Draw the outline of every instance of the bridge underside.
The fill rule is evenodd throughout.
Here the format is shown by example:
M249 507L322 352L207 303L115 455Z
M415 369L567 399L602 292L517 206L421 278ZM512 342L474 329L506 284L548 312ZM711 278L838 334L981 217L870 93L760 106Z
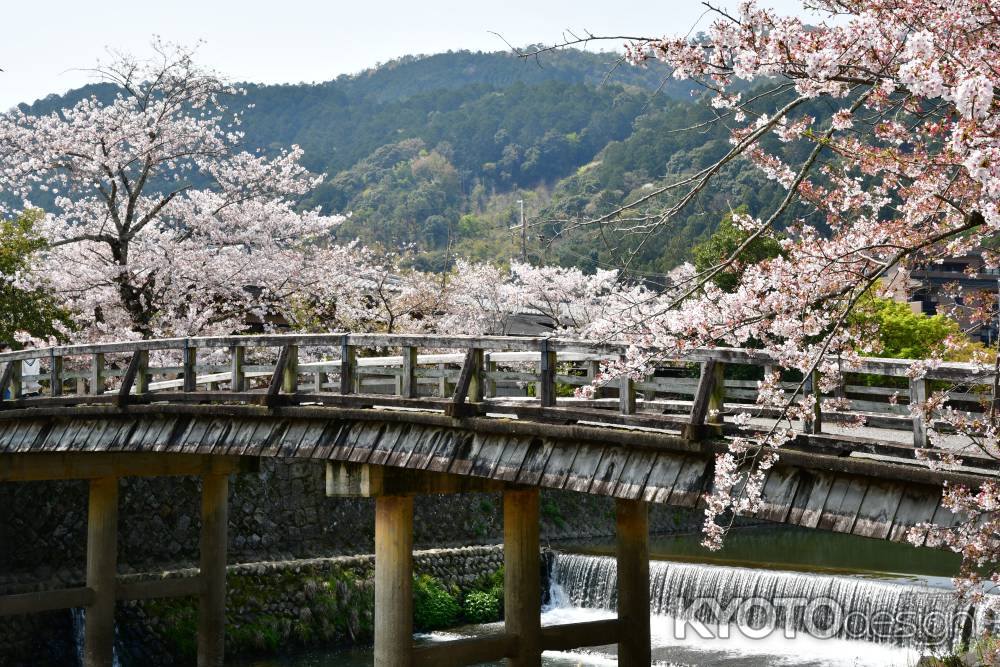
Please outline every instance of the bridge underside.
M248 406L149 406L135 406L124 412L97 407L60 410L57 414L0 420L0 481L17 479L17 469L38 454L48 470L56 471L59 453L93 452L144 453L253 457L307 458L459 475L528 487L550 488L683 507L697 507L712 484L714 455L725 446L719 442L696 442L662 433L482 418L454 419L433 413L395 410L361 410L299 407L267 410ZM868 459L787 451L765 481L763 504L752 516L763 520L903 542L913 526L926 522L949 525L955 516L940 505L941 488L919 467L902 476L899 468Z

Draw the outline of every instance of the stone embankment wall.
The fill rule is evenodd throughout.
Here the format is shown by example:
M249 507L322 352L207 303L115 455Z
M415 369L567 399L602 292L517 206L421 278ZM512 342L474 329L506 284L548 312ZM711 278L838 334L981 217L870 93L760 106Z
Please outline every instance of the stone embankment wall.
M325 468L320 462L265 459L259 473L235 476L230 486L229 562L233 563L282 560L373 552L374 545L374 500L329 498L325 494ZM57 482L0 483L0 590L32 580L68 584L82 580L86 553L87 484L83 481ZM200 481L196 478L126 478L120 483L119 566L124 573L183 567L197 563L200 525ZM429 496L416 498L414 535L415 549L497 543L502 540L502 502L499 494L470 494L459 496ZM542 491L542 541L610 535L614 534L614 507L611 499L567 492ZM658 532L697 530L701 523L700 513L656 506L651 509L651 531Z
M302 648L358 644L372 641L374 595L374 556L365 555L242 564L229 567L227 575L228 594L226 639L228 655L286 653ZM123 665L173 665L194 664L196 652L194 640L198 606L194 600L152 600L120 604L116 615L121 639L118 643ZM414 572L418 575L430 575L460 599L467 592L481 588L502 569L503 555L501 545L419 551L414 554ZM171 572L168 576L190 576L194 571Z
M241 646L271 642L287 633L340 642L363 638L365 568L370 567L370 556L344 560L336 557L372 553L374 545L374 500L326 498L324 464L315 461L262 460L260 473L235 476L230 487L229 563L236 563L230 589L230 612L235 614L232 631ZM0 483L0 594L82 585L85 579L87 486L83 481L60 482ZM200 525L200 481L196 478L131 478L122 480L119 527L119 570L123 574L184 569L197 563ZM458 496L416 498L414 540L416 549L498 544L502 539L502 500L499 494L470 494ZM0 618L0 665L65 665L73 652L73 620L68 612L53 612L25 617ZM614 505L611 499L574 493L542 491L542 542L614 535ZM183 643L191 605L178 607L170 600L123 604L121 628L131 646L150 646L151 657L160 643ZM462 588L481 575L484 566L499 563L500 551L491 547L484 551L431 552L417 559L417 569ZM649 515L652 533L697 531L701 523L700 513L655 505ZM321 580L340 588L333 604L353 606L329 610L330 596L322 593ZM183 617L172 619L169 630L179 636L163 638L168 626L156 624L173 613ZM257 590L242 603L238 590ZM325 626L314 618L341 619Z

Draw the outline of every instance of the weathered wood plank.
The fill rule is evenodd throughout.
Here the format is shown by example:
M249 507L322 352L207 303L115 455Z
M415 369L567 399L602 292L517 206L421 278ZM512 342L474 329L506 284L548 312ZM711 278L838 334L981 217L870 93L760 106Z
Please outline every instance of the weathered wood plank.
M679 454L666 453L659 454L647 477L642 499L648 502L667 503L681 470L686 462L686 458Z
M553 448L548 457L538 485L550 488L563 488L565 484L578 450L580 446L567 443L557 443Z
M399 425L398 429L389 432L383 437L374 442L368 453L358 449L352 449L346 460L357 462L364 462L376 465L383 465L387 462L397 446L408 438L410 433L410 425L404 423Z
M695 507L701 498L703 492L710 482L712 470L711 462L703 459L690 458L680 472L669 499L669 504L687 507Z
M124 418L116 420L116 428L103 439L100 447L102 451L110 452L121 451L124 449L132 432L138 423L136 419L130 418Z
M339 444L342 440L346 438L350 428L349 424L341 421L332 421L327 423L320 438L311 454L311 458L316 459L326 460L330 459L333 451Z
M292 422L277 444L277 456L290 458L295 456L300 445L305 437L311 426L310 422L306 420L297 420Z
M777 522L784 522L791 510L793 501L800 482L800 470L793 468L777 467L771 469L763 488L761 506L755 516L765 520Z
M482 439L480 446L466 474L468 474L479 477L490 477L502 456L505 448L510 437L501 435L493 435Z
M400 439L393 448L386 461L386 466L405 467L414 451L422 448L426 451L430 451L435 440L441 436L441 429L435 428L433 429L417 429L412 431L408 437Z
M138 376L145 366L148 365L148 352L144 351L136 351L130 360L118 390L117 397L117 405L122 408L128 404L129 397ZM144 364L143 356L147 357Z
M434 452L442 441L450 440L451 436L451 430L436 430L431 438L423 438L418 440L407 461L405 462L404 467L411 469L418 469L422 470L426 468Z
M543 650L566 651L575 648L602 646L617 643L623 631L617 618L546 626L541 629L541 645Z
M550 347L548 339L542 339L540 357L538 385L538 390L537 394L542 407L548 407L556 405L555 381L556 365L557 361L556 356L556 351Z
M800 474L800 482L787 521L793 524L811 528L815 528L818 524L835 478L833 474L810 470L802 470Z
M715 359L709 359L702 363L700 378L695 392L694 399L690 414L690 424L696 426L705 425L717 379L716 368L718 364Z
M586 493L608 496L612 495L622 474L625 465L628 459L629 453L626 449L618 447L607 447L603 457L593 475Z
M429 458L426 468L427 470L440 472L447 471L452 465L453 460L463 451L467 451L472 445L474 435L469 432L456 431L451 433L451 437L441 440Z
M95 596L94 590L87 587L74 588L0 596L0 617L8 616L40 613L47 611L67 609L87 606L93 603Z
M411 667L439 667L443 665L468 665L498 661L516 653L517 638L504 634L482 636L438 642L413 648Z
M941 490L930 487L920 487L906 486L892 522L892 526L888 537L891 541L900 542L907 541L908 533L917 525L931 521L939 504L941 496Z
M258 469L258 460L232 457L175 454L170 456L163 456L152 453L121 452L117 453L90 452L80 453L63 453L50 452L27 454L0 454L0 481L31 481L77 479L90 479L115 476L169 476L253 472Z
M200 451L203 453L211 453L211 447L205 440L205 436L209 428L211 421L208 419L198 418L191 421L181 435L177 438L175 448L180 451L190 453L195 453Z
M628 460L623 467L619 478L612 493L615 497L624 499L635 500L640 498L646 485L646 481L655 464L657 457L655 452L633 450L629 452Z
M903 496L903 486L896 483L887 481L873 481L869 487L854 524L853 534L880 539L885 539L889 534L892 528L895 515Z
M831 490L818 525L818 529L850 533L856 520L869 485L869 480L858 477L848 477L838 476Z
M520 484L533 485L539 485L546 469L550 457L556 445L552 440L533 437L529 443L516 480Z
M493 472L492 477L496 479L513 482L517 479L520 473L522 465L531 448L532 442L519 438L510 438Z

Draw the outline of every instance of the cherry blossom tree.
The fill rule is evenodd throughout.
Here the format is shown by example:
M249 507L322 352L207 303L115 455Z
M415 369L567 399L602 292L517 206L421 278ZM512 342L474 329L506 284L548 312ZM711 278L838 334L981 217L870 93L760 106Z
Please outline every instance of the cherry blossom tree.
M282 320L294 324L307 313L323 312L326 326L335 326L334 313L349 300L355 263L362 258L355 247L330 245L330 233L343 218L295 208L298 200L323 177L309 174L299 163L302 152L297 146L270 156L240 150L239 113L229 112L225 100L239 100L239 92L215 74L196 65L190 49L157 42L154 57L144 61L122 54L94 71L99 78L117 86L110 103L91 96L60 112L35 117L16 110L0 116L0 187L13 199L47 199L45 219L39 226L48 247L36 264L35 279L46 283L71 309L79 338L91 340L236 332Z
M576 224L614 227L643 243L707 191L729 162L746 159L787 190L785 198L773 209L733 218L747 233L745 243L718 265L700 272L688 267L674 275L673 289L636 304L629 317L603 323L604 329L643 347L635 363L699 346L756 344L774 354L785 367L800 370L805 378L820 369L825 390L833 388L863 342L846 322L864 294L879 293L882 276L986 246L1000 229L1000 116L997 95L1000 76L1000 4L995 0L806 0L812 18L785 17L746 1L732 14L706 3L712 23L705 33L691 38L627 36L624 58L639 66L657 60L668 64L675 78L696 80L708 91L717 121L730 129L730 149L719 161L633 200L608 215ZM777 460L780 446L795 434L783 422L764 435L734 439L730 451L717 459L714 494L707 500L706 543L717 548L728 524L724 512L753 510L760 501L764 472ZM995 487L977 492L949 488L949 504L972 518L948 534L952 547L965 554L967 566L1000 560ZM712 282L752 241L772 237L782 245L782 255L747 268L732 292L722 292ZM790 418L808 414L813 398L802 391L780 392L774 378L765 378L761 399L779 404ZM985 451L998 451L995 422L988 428L974 427ZM988 269L1000 264L996 252L984 252ZM803 150L782 152L780 146L796 142ZM926 371L927 364L914 366L914 376ZM781 239L774 234L779 223L786 228Z
M552 322L555 334L575 337L603 333L591 328L598 322L615 319L617 313L643 298L644 290L640 287L621 282L618 270L600 270L593 274L587 274L577 268L552 266L538 266L512 261L508 269L491 263L474 263L458 260L442 303L443 311L437 329L445 331L461 331L465 333L504 335L508 333L512 315L527 313L542 315Z

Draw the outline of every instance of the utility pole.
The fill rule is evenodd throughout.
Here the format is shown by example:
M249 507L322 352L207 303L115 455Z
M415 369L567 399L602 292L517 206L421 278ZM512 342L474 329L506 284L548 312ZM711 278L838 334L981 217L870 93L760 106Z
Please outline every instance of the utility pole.
M527 263L527 250L526 246L527 240L527 227L524 212L524 202L522 198L516 202L520 205L521 238L521 258L523 263Z

